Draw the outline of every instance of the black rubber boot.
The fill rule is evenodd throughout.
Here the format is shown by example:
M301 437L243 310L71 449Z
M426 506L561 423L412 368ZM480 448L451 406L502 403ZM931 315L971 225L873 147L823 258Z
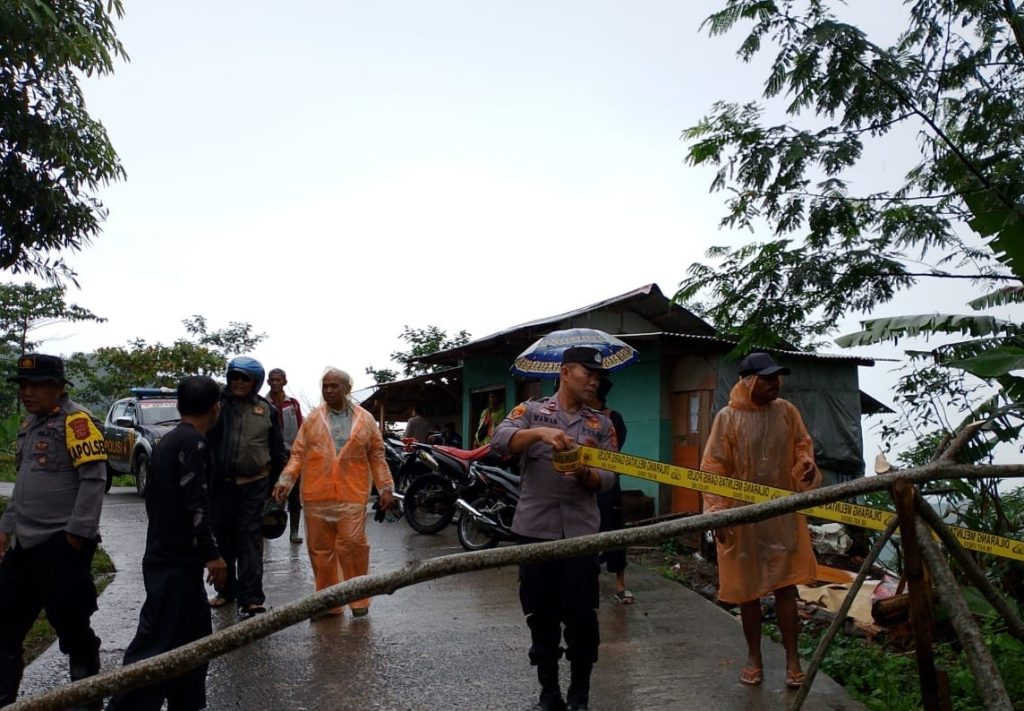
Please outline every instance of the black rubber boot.
M71 681L75 681L89 677L98 674L100 670L100 660L98 651L83 655L71 655L69 658L69 670ZM70 711L102 711L103 705L102 700L92 702L74 707Z
M534 707L534 711L565 711L566 706L562 696L559 684L558 663L545 661L537 665L537 673L541 688L541 692L538 704Z
M566 698L568 711L587 711L589 702L590 679L593 665L591 663L571 662L571 671L570 684Z
M0 707L12 704L16 701L23 671L23 660L21 655L13 655L0 660Z

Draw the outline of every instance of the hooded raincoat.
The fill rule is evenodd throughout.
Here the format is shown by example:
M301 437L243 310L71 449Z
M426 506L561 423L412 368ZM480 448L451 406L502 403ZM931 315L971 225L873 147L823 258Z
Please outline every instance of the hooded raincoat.
M364 529L367 503L374 483L379 491L393 488L393 481L385 459L382 436L371 414L357 405L351 404L351 432L339 450L331 433L330 415L327 405L323 403L305 418L293 443L289 461L278 482L290 489L298 479L305 518L308 550L315 577L316 589L320 590L348 579L367 574L369 569L369 546ZM366 608L370 601L366 599L352 602L352 609Z
M747 376L739 381L731 391L729 404L718 413L714 420L701 466L705 471L793 491L803 491L815 488L820 484L821 474L815 465L813 480L809 483L800 481L800 473L806 462L814 464L813 443L796 408L786 400L776 399L764 406L753 403L751 395L756 376ZM775 590L791 585L813 582L816 576L816 564L804 515L793 513L730 528L725 543L718 542L717 549L720 584L719 599L724 602L736 604L755 600ZM741 501L706 494L704 510L708 513L744 505Z

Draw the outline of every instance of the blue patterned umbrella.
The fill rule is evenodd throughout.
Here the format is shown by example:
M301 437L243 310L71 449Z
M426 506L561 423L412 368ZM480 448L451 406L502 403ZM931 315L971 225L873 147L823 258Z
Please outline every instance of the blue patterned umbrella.
M600 330L585 328L574 328L551 332L534 343L516 358L511 369L513 375L532 378L556 378L559 373L562 355L567 348L579 346L597 348L603 356L602 367L610 371L618 369L637 361L639 357L635 349L622 341Z

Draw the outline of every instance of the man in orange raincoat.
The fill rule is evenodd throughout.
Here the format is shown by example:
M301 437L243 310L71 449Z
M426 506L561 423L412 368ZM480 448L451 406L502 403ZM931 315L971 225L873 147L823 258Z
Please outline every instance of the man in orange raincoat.
M290 458L273 491L275 500L284 501L297 480L301 479L300 492L305 518L307 547L315 576L316 589L320 590L346 580L367 574L369 569L369 546L364 529L367 505L371 491L371 482L377 486L383 508L393 508L393 482L385 459L382 436L371 414L350 400L352 381L348 373L330 367L321 380L323 403L305 418L293 443ZM349 603L354 617L368 615L370 600L363 599Z
M794 491L805 491L819 486L822 477L814 462L813 443L795 406L778 398L782 375L791 371L777 365L768 353L751 353L739 363L740 379L731 391L729 403L715 417L701 466L704 471ZM815 581L816 564L804 516L792 512L763 521L716 530L721 601L740 605L742 625L748 648L747 663L740 676L743 683L755 685L764 681L761 648L761 597L774 592L778 620L787 657L786 683L789 688L799 688L804 678L797 649L797 585ZM705 512L714 512L744 504L735 500L709 495L705 497Z

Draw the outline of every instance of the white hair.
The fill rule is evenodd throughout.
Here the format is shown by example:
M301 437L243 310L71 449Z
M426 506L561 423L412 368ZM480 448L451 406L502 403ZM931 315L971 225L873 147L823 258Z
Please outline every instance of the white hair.
M351 406L352 402L350 396L353 386L353 381L350 375L346 372L336 367L329 366L324 369L321 379L321 387L326 377L330 375L338 377L347 389L345 396L346 405Z

